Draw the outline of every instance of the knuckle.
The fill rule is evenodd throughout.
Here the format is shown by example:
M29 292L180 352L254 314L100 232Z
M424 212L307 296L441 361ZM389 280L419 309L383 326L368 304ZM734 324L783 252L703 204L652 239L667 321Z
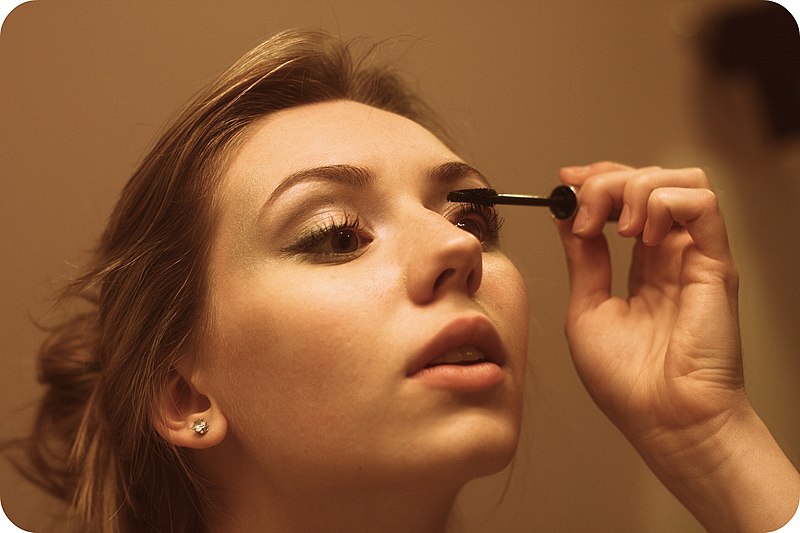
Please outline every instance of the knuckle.
M603 160L595 162L590 165L590 169L593 171L598 171L606 169L610 167L620 166L619 163L613 161L607 160Z
M630 190L631 193L636 194L654 188L652 183L657 176L658 172L662 170L660 167L654 166L639 169L637 173L630 178L626 184L626 190Z
M699 201L704 209L711 211L719 211L719 204L717 196L712 190L708 189L699 189L697 194L698 194Z
M648 198L648 205L659 206L663 205L667 202L670 195L666 189L662 188L656 188L651 191Z
M700 183L704 185L708 184L708 179L706 173L702 168L698 167L692 167L685 169L686 175L692 180Z
M602 188L603 181L602 175L593 175L586 180L580 187L578 191L579 197L583 198L590 197L594 196L598 190Z
M651 180L657 177L664 169L660 166L650 166L639 169L639 173L637 177L643 180Z
M630 170L633 168L631 167L615 161L609 160L603 160L592 163L589 167L591 174L601 173L605 172L623 170Z
M629 178L625 186L626 195L632 198L637 197L645 193L649 190L654 189L654 182L656 184L660 173L663 169L657 166L651 166L639 169L637 173Z

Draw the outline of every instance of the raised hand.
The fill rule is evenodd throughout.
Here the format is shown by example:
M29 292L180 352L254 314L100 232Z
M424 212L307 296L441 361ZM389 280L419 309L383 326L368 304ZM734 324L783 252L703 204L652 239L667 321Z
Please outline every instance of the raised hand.
M571 293L566 329L576 369L595 401L630 440L647 439L662 431L683 430L706 422L747 400L744 394L737 312L737 273L730 254L724 223L705 174L698 169L666 170L655 168L634 169L613 163L599 163L586 169L562 170L562 181L578 188L580 209L573 224L563 223L560 227L569 265ZM635 238L627 298L611 298L611 265L603 227L611 208L621 209L618 231L623 236Z
M716 198L703 171L695 168L670 170L657 167L633 168L610 161L583 167L566 167L559 173L562 181L577 188L580 208L573 221L558 222L569 270L571 292L566 322L566 332L576 371L598 406L624 434L657 475L708 528L729 531L777 527L784 523L800 496L800 478L751 407L745 393L737 305L738 275L729 249L725 226ZM620 210L617 233L634 239L627 297L611 296L611 261L603 229L612 209Z

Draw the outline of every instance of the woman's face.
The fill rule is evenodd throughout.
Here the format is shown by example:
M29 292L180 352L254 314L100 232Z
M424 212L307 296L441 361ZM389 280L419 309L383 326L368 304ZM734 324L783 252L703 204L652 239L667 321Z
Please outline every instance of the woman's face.
M346 100L298 107L272 114L251 127L248 138L234 154L222 183L210 268L211 331L193 376L204 392L214 398L229 424L224 443L242 469L275 484L294 479L308 489L315 484L371 484L427 478L466 479L500 470L512 456L519 434L528 321L527 296L519 272L497 246L494 213L445 201L448 190L487 186L484 180L423 127L397 115Z

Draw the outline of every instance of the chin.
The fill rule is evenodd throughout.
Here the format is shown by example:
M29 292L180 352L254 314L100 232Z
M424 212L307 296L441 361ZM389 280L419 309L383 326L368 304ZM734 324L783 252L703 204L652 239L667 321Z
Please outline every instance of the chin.
M480 477L493 474L505 468L511 462L515 455L519 440L519 427L514 428L496 429L493 433L485 435L476 435L476 441L465 452L465 462L470 466L466 470L472 474L470 479L476 477Z
M518 416L488 411L462 413L445 422L439 433L429 442L430 458L435 464L434 468L443 474L448 472L457 480L462 483L498 472L507 466L515 456L520 434L520 422Z

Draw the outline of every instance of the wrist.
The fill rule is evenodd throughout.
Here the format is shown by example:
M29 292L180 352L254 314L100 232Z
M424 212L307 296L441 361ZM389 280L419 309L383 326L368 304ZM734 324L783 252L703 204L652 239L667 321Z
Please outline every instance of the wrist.
M698 423L684 426L662 427L641 432L629 439L639 454L656 474L664 481L680 483L686 480L707 478L723 472L726 464L734 460L742 447L746 447L745 436L756 428L760 420L745 397L742 402Z
M654 432L634 444L641 456L665 485L709 531L768 531L777 529L787 522L795 511L800 494L800 476L749 403L745 403L695 427Z

